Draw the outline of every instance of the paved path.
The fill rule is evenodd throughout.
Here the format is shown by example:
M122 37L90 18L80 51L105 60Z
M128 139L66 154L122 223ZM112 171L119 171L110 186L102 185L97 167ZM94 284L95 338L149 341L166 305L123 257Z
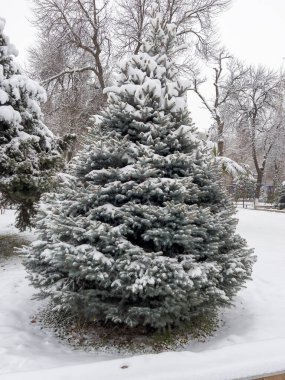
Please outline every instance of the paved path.
M285 374L277 374L279 375L275 375L267 377L262 377L255 380L285 380Z

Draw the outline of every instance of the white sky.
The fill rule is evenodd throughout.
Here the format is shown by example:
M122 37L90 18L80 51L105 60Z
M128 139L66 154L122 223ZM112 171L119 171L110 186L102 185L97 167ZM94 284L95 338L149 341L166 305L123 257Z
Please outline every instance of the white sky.
M285 12L285 0L233 0L232 6L220 16L217 22L220 32L222 44L226 46L232 53L249 64L262 64L277 69L282 65L283 57L285 57L285 24L284 20ZM12 43L14 43L19 51L19 58L20 62L24 63L27 56L26 52L28 47L33 45L35 38L35 31L28 21L31 17L30 8L32 4L32 0L0 0L0 16L5 18L7 22L5 30ZM198 101L191 96L190 101L190 108L192 112L193 119L200 129L209 127L209 118L207 112L201 109Z
M223 44L235 55L249 63L256 64L260 63L275 68L279 68L282 63L282 59L285 55L285 44L284 40L285 32L285 25L284 21L285 11L285 0L235 0L229 10L221 15L218 23Z
M26 52L28 47L32 46L35 40L35 33L34 29L28 20L31 19L31 13L30 9L32 2L31 0L0 0L0 16L7 20L6 21L5 34L9 36L10 40L16 47L19 52L19 62L25 62L27 56Z

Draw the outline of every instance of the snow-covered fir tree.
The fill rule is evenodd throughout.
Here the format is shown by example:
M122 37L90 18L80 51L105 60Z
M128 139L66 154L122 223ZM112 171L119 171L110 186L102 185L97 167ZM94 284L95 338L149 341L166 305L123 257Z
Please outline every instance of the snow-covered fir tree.
M45 101L45 90L35 82L22 73L14 58L17 54L15 48L9 43L9 39L3 32L5 21L0 18L0 200L2 206L15 205L18 212L16 225L23 231L30 223L30 218L35 214L34 204L40 199L40 195L51 188L55 171L61 164L61 156L53 135L45 126L41 120L40 102Z
M107 89L108 95L108 106L99 119L102 138L100 142L92 141L91 133L89 143L73 163L72 175L59 194L51 194L46 197L37 217L37 227L40 239L24 250L27 255L26 265L30 272L33 283L42 290L42 295L51 295L58 306L83 315L87 319L135 326L144 325L156 328L169 327L191 321L193 317L230 303L236 293L250 277L254 256L240 236L235 234L236 224L232 203L220 185L210 156L203 153L203 147L197 137L186 107L187 85L184 80L178 78L175 63L169 58L176 47L176 28L171 23L163 27L159 12L154 10L150 31L139 53L121 64L117 85Z

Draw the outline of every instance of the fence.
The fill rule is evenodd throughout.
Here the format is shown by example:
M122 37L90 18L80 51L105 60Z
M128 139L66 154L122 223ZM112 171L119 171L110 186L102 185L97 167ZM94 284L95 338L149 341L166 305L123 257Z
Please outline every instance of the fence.
M255 184L251 184L247 186L243 186L235 184L226 187L228 191L233 198L236 203L241 203L244 208L251 204L256 207L255 192ZM278 186L263 184L261 187L261 195L259 199L258 204L264 207L274 207L278 202L280 194L280 186Z

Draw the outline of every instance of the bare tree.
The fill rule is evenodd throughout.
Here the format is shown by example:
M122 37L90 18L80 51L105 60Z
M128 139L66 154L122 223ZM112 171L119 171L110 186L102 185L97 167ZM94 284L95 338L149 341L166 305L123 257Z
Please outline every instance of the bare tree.
M46 124L55 132L61 134L68 133L76 133L77 137L76 143L67 154L68 159L72 156L73 150L81 144L82 136L86 135L87 128L91 125L90 118L93 114L97 113L107 99L103 91L109 79L111 55L110 20L110 12L108 0L33 0L35 6L33 23L39 28L38 43L30 52L30 70L47 90L48 100L43 109L45 116Z
M66 47L58 47L56 41L47 37L41 39L36 47L30 50L29 59L30 57L30 75L40 81L44 78L49 78L58 77L54 81L51 80L45 85L47 93L47 102L43 105L42 110L45 116L45 123L55 134L62 135L71 133L76 134L77 138L69 147L66 157L70 159L74 150L80 146L86 133L88 127L92 125L90 118L93 114L98 112L100 107L103 102L102 97L102 92L94 83L94 77L91 71L77 71L69 75L57 76L58 72L66 71L75 61L75 57L71 50L66 51ZM77 57L77 62L81 63Z
M47 85L66 76L71 76L78 72L91 71L98 86L102 90L105 88L108 78L111 55L111 40L109 28L110 24L110 13L109 0L33 0L35 5L34 13L35 17L34 21L35 25L39 27L43 35L48 37L54 40L58 48L64 49L69 56L72 49L75 64L70 67L65 67L59 72L52 76L43 79L43 83ZM79 66L76 65L80 62Z
M211 66L213 75L212 77L213 81L213 96L207 96L200 87L207 82L207 78L202 78L198 75L194 73L192 80L192 85L190 89L198 96L201 101L203 106L208 110L214 122L213 127L217 136L218 153L219 157L224 155L224 131L227 118L226 114L227 110L227 105L235 95L241 91L242 79L247 70L241 62L234 58L223 48L218 51L218 53L213 56L209 64Z
M117 48L117 55L121 56L127 53L133 53L137 54L140 48L147 26L149 18L149 13L153 0L120 0L116 2L117 11L114 19L116 32Z
M243 133L247 134L250 147L251 155L257 176L255 198L259 200L264 174L270 158L274 152L274 146L282 134L284 134L284 117L283 112L280 112L280 101L284 87L284 80L279 74L264 67L255 68L251 66L247 71L240 90L236 95L231 105L231 112L235 115L236 125Z
M232 0L161 0L159 3L163 19L165 23L175 23L177 26L177 34L181 41L185 42L190 49L194 45L197 51L207 57L215 44L216 40L216 36L214 24L215 17L229 5ZM136 53L139 49L148 26L150 9L153 3L151 0L117 0L117 6L116 27L116 37L118 40L119 51L124 53L129 52Z

